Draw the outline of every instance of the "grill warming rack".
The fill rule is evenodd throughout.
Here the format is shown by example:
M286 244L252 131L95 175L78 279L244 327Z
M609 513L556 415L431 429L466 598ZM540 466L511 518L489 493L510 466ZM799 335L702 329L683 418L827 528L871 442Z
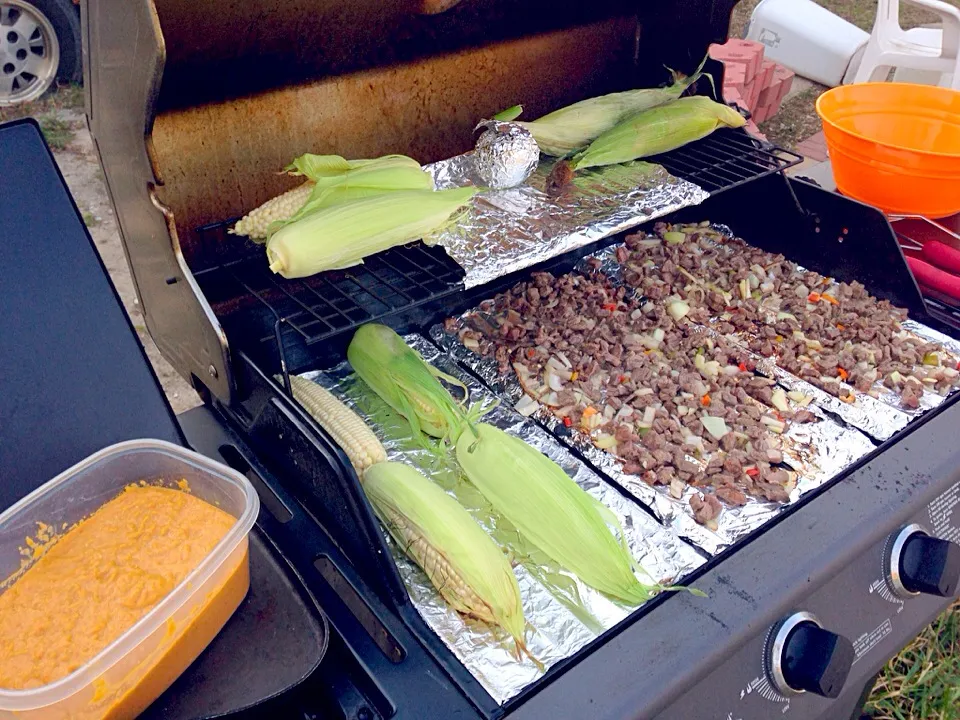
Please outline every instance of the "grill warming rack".
M317 356L318 344L349 332L360 325L440 301L462 290L463 271L440 247L429 247L419 242L391 249L366 259L362 265L340 271L333 271L298 280L285 279L269 271L260 247L227 233L236 218L196 228L203 245L222 249L244 242L242 253L230 253L231 260L197 271L195 277L231 340L242 339L246 344L243 349L268 366L278 363L288 393L290 365L301 366L300 357L308 364ZM799 155L753 138L739 130L721 130L699 141L651 159L676 176L695 183L714 195L758 178L779 173L803 161Z

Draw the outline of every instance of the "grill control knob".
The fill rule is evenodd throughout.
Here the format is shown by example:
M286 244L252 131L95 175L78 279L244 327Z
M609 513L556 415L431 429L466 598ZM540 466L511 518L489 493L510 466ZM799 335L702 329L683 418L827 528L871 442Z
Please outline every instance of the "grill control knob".
M838 697L850 671L854 658L854 647L847 638L823 629L816 617L806 612L800 612L790 616L774 626L769 635L766 649L768 670L772 684L784 695L809 692L828 698Z
M888 565L888 578L894 591L902 597L914 596L921 593L942 597L955 597L960 585L960 545L928 535L921 526L914 524L906 527L893 537L890 545Z

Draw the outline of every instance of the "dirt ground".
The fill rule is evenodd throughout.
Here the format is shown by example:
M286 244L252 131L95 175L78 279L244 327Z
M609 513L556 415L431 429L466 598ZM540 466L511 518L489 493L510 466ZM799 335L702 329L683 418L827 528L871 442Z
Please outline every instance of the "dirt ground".
M131 319L157 375L175 412L179 413L198 405L202 402L193 390L163 358L147 333L121 242L115 217L107 193L102 172L82 111L75 109L61 109L56 112L58 122L53 151L54 155L106 267Z

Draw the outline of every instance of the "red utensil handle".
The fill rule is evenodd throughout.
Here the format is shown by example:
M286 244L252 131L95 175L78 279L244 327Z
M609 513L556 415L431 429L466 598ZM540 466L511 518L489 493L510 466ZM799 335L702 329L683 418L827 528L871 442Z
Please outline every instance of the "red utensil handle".
M917 281L921 284L945 294L956 300L960 300L960 277L941 270L920 259L908 256L907 262Z
M953 273L960 274L960 251L944 243L937 241L929 241L924 244L921 254L924 260L941 269Z

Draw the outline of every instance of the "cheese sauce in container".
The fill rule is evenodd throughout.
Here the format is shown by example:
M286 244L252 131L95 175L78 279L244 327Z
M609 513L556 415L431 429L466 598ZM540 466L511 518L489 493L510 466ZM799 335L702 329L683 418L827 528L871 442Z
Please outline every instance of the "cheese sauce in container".
M156 440L134 440L107 447L64 472L0 514L0 719L37 720L122 720L135 718L191 664L222 628L249 589L248 535L259 512L259 500L248 479L231 469L179 446Z

